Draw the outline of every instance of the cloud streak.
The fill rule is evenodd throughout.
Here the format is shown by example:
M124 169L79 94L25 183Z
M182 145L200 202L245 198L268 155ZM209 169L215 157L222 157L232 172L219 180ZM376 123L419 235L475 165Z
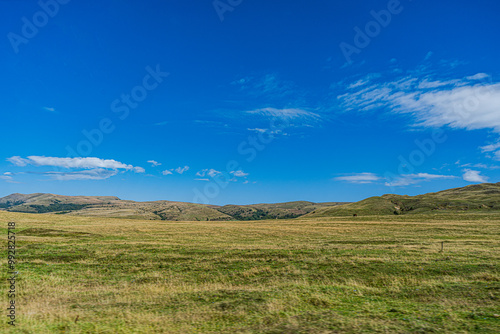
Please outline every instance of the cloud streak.
M51 177L52 179L61 181L84 180L100 180L107 179L118 174L118 170L111 170L98 168L96 169L86 170L82 171L68 172L49 172L41 173Z
M352 175L336 177L333 179L336 181L342 181L352 183L364 184L368 183L372 183L381 179L380 177L373 173L357 173Z
M162 164L154 160L148 160L147 162L151 164L152 167L156 167L161 165Z
M380 176L374 173L364 172L366 173L357 173L349 175L336 177L335 176L334 181L346 182L350 183L359 184L363 184L376 183L380 181L384 181L385 186L392 187L402 187L417 184L423 182L432 180L445 179L454 179L458 177L450 175L440 175L424 173L412 174L404 174L400 175L396 178L390 179L389 178Z
M279 109L270 107L265 107L267 108L263 108L247 111L246 113L259 115L287 120L304 118L312 120L320 120L321 116L318 114L298 108Z

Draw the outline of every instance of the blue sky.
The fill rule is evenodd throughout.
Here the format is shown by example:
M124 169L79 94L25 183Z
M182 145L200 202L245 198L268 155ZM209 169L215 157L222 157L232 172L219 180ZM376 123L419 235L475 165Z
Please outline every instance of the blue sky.
M323 201L356 201L370 196L392 193L413 195L476 183L500 181L500 86L499 1L408 1L265 1L261 0L179 1L92 1L1 1L1 105L0 194L46 192L69 195L113 195L132 200L171 200L218 204L243 204L300 200Z

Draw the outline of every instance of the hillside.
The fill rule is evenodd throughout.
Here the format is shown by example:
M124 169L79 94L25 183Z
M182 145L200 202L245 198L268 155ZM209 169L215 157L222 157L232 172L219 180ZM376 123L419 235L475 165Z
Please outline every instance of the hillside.
M166 201L139 202L124 200L111 196L65 196L39 193L35 194L13 194L0 199L0 210L15 212L36 213L49 213L84 216L160 220L185 221L212 221L282 219L289 219L301 217L322 217L362 215L386 215L413 214L435 212L480 211L500 211L500 183L474 185L415 196L398 195L388 194L377 197L373 197L354 203L317 203L302 201L272 204L238 205L228 205L222 206Z
M118 199L118 197L102 196L66 196L38 193L36 194L13 194L0 199L0 209L13 212L38 213L49 213L84 216L160 220L185 221L217 221L240 220L283 219L300 217L317 209L346 203L328 203L294 202L273 204L241 205L233 205L219 206L167 201L138 202Z
M217 208L217 210L233 217L238 220L251 220L274 219L288 219L300 217L309 213L319 208L325 208L337 205L346 204L344 203L316 203L304 201L298 201L296 202L292 202L273 204L261 204L241 206L242 205L228 205Z
M354 203L332 207L321 208L305 216L307 217L351 216L354 215L383 215L406 214L413 214L435 212L472 211L493 211L500 210L500 183L493 184L485 183L431 193L415 196L408 196L387 194L379 197L373 197Z

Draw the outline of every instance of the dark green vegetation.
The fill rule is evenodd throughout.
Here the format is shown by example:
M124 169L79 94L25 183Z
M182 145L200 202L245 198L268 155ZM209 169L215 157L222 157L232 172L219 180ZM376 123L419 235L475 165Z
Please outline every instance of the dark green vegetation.
M307 217L322 217L364 215L397 215L439 212L488 212L497 211L500 215L500 183L494 184L481 184L475 185L416 196L384 195L380 197L372 197L359 202L333 207L320 208Z
M500 333L500 273L498 267L500 256L500 215L482 212L371 216L350 217L239 222L178 222L82 217L67 215L36 215L2 211L0 215L0 226L6 235L7 222L15 221L17 226L18 324L12 333L297 333ZM0 290L6 291L7 270L2 270Z
M237 220L254 220L277 219L290 219L300 217L313 211L319 208L328 207L345 204L346 203L315 203L304 201L296 201L298 202L293 202L273 204L260 204L243 206L239 205L228 205L216 208L217 210L230 216Z
M43 205L28 205L21 209L14 207L9 211L16 212L31 212L38 213L59 212L64 212L64 210L74 211L75 210L80 210L89 205L85 204L73 204L69 203L67 204L53 203L55 204Z

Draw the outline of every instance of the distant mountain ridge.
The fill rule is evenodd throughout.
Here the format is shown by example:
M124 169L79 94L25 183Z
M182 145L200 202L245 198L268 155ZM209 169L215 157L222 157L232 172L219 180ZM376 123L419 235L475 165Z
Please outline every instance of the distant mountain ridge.
M278 219L297 218L320 208L347 203L316 203L303 201L273 204L239 205L232 205L220 206L168 201L161 201L139 202L125 200L112 196L66 196L42 193L28 194L16 194L0 198L0 209L14 212L37 213L48 213L91 216L160 220L188 221L192 220L201 221L248 220Z
M0 199L0 210L15 212L38 213L48 213L100 217L109 217L156 220L189 221L218 221L241 220L288 219L303 217L328 217L362 215L394 215L436 212L485 211L500 211L500 183L484 183L415 196L386 194L382 196L373 197L354 203L340 202L318 203L302 201L272 204L238 205L229 205L221 206L169 201L161 201L139 202L125 200L112 196L66 196L42 193L30 194L12 194Z

